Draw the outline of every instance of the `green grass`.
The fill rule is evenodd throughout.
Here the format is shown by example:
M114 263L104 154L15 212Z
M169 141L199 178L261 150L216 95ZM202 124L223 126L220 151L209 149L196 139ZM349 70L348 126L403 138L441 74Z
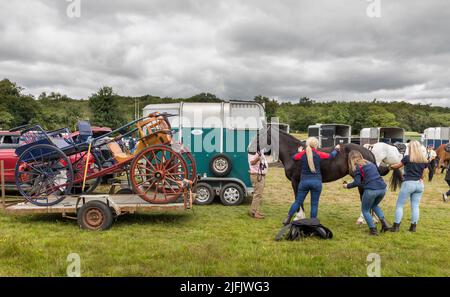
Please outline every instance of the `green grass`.
M173 212L166 214L141 214L125 216L118 219L111 230L103 232L81 231L75 222L55 215L12 216L0 213L0 276L62 276L66 274L67 254L74 252L81 256L81 272L83 276L360 276L366 275L366 258L369 253L378 253L381 257L381 272L383 276L450 276L450 255L448 251L450 240L450 204L443 203L439 194L448 189L441 176L437 176L432 184L427 183L421 206L421 217L417 233L413 234L407 231L409 215L409 203L405 208L405 215L400 233L383 234L378 237L368 237L366 226L360 227L354 224L359 214L359 201L356 190L341 190L341 181L325 185L319 208L319 216L322 222L334 232L334 238L326 241L312 238L296 242L275 242L273 239L292 201L292 192L281 168L271 168L265 190L263 212L267 215L265 220L251 219L247 214L249 200L239 207L226 207L217 203L207 206L196 206L193 212ZM382 205L388 220L392 223L396 193L389 192Z

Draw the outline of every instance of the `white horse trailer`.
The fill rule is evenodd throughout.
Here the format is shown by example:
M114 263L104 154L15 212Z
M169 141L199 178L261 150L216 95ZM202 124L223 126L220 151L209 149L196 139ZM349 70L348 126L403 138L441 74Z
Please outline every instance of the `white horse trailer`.
M319 142L319 147L330 147L335 146L338 144L351 143L351 126L342 124L317 124L308 126L308 137L314 137L318 138Z
M450 127L431 127L424 130L424 145L428 146L432 146L436 148L440 146L442 144L446 144L450 142Z
M405 142L405 132L403 128L391 127L374 127L370 128L363 128L360 132L360 145L369 144L373 144L378 142L382 142L392 144L400 142L401 143Z

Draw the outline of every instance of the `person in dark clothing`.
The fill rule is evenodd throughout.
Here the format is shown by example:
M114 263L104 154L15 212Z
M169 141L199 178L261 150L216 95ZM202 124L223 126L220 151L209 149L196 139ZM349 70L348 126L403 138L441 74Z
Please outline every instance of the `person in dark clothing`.
M339 144L330 154L323 152L317 151L318 143L318 139L314 137L311 137L306 140L306 150L299 146L299 152L293 156L293 159L300 162L301 177L299 182L298 191L295 202L291 206L287 216L283 223L285 225L289 224L296 211L300 208L309 192L311 193L311 209L310 214L311 218L317 218L319 201L320 196L322 189L322 178L320 170L320 164L322 159L334 158L336 156L339 149Z
M424 190L423 175L424 170L428 165L428 161L426 157L423 153L421 144L417 141L411 141L408 145L409 151L409 155L405 155L403 159L397 164L391 165L390 168L397 169L404 167L405 174L397 200L395 216L395 220L391 231L398 232L403 215L403 207L405 203L409 198L411 202L411 225L409 231L412 232L416 232L416 228L419 217L419 205Z
M428 146L427 149L428 170L428 181L431 182L433 178L436 168L436 159L437 155L435 151L434 150L433 146Z
M361 201L361 207L363 215L368 225L370 235L378 235L377 230L372 218L371 211L373 211L379 218L382 224L381 232L391 230L379 205L386 193L386 184L379 173L376 165L364 159L359 151L350 151L348 158L350 174L354 175L354 181L348 184L344 182L343 187L349 189L362 186L364 190Z
M449 186L450 188L450 164L449 164L446 169L447 171L445 176L445 180ZM443 194L443 198L444 202L447 202L450 195L450 190L447 191L447 192Z

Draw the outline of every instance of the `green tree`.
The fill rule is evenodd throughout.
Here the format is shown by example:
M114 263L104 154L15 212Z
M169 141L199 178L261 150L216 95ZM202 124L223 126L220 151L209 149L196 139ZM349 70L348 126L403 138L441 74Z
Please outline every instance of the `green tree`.
M3 79L0 83L0 107L4 112L5 119L2 120L2 128L4 129L26 124L28 124L35 121L37 115L40 109L37 103L32 96L22 95L21 92L23 89L7 79Z
M96 93L91 95L89 99L89 106L91 110L93 117L92 122L97 125L106 126L113 128L117 128L124 123L124 119L120 110L117 100L117 96L111 87L104 86Z
M380 106L374 105L376 106L370 106L369 108L368 121L368 125L371 127L395 127L399 125L400 124L396 121L396 117L395 114L389 112L384 108Z
M277 101L272 99L272 100L267 97L261 96L263 95L259 95L254 97L254 101L264 106L265 111L266 115L266 119L270 122L271 118L276 116L276 112L278 108L279 105Z

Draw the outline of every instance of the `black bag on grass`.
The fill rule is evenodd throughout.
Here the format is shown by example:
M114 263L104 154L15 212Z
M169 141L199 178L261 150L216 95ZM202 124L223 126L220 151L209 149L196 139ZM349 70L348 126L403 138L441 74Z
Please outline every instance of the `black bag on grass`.
M317 236L323 239L330 239L334 236L331 230L321 224L318 218L309 218L307 219L302 219L294 221L287 225L282 228L278 233L275 240L279 241L283 239L290 240L298 240L302 239L306 237Z

